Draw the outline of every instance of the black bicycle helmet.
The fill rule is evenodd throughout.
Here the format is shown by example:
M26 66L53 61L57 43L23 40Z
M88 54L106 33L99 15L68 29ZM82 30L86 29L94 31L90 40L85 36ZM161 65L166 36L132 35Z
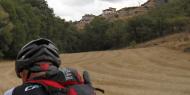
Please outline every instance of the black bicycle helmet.
M27 70L31 68L32 67L34 67L34 63L42 61L49 61L51 62L53 66L58 68L59 67L61 63L59 55L58 50L52 41L48 40L49 39L39 38L41 39L34 40L30 42L24 46L22 47L17 56L15 64L15 68L17 76L20 77L19 73L23 71L21 70L27 69Z

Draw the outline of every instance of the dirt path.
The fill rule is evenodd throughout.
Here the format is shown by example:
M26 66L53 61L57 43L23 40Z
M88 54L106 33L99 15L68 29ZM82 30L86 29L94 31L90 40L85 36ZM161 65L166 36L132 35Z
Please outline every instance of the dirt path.
M90 73L95 86L105 89L106 93L105 95L190 95L190 54L183 53L179 51L176 51L161 47L147 47L149 48L127 49L111 51L95 52L83 53L67 54L61 55L63 64L62 67L66 66L68 67L72 67L76 68L81 71L88 70ZM14 72L14 66L13 62L0 62L0 72L3 74L0 74L0 95L2 95L3 91L11 87L20 83L20 81L15 77ZM99 93L98 93L98 95L103 95Z

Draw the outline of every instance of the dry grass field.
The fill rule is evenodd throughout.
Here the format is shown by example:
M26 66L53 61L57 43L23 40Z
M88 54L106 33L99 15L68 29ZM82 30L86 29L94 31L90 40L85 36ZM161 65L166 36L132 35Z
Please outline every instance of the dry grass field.
M181 51L175 50L161 46L150 46L152 47L147 47L132 49L125 49L109 51L89 52L83 53L65 54L61 55L62 61L62 67L70 67L77 68L79 71L88 70L91 75L91 78L95 87L101 88L105 90L105 95L190 95L190 53L185 53ZM0 95L2 95L4 91L21 83L20 81L16 76L14 72L14 61L0 61ZM102 95L100 92L96 95Z

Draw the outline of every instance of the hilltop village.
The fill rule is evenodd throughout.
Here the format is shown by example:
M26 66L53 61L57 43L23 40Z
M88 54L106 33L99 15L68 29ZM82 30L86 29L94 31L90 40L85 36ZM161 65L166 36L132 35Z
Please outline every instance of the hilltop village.
M109 7L109 8L102 11L102 14L98 15L100 16L110 20L125 19L138 15L145 13L149 10L154 9L152 8L158 7L163 4L168 2L168 0L148 0L147 2L139 6L135 7L126 7L119 10L118 10L115 8ZM82 16L82 19L76 23L76 25L78 28L79 29L83 29L85 25L90 23L96 16L92 14L84 14L86 15Z

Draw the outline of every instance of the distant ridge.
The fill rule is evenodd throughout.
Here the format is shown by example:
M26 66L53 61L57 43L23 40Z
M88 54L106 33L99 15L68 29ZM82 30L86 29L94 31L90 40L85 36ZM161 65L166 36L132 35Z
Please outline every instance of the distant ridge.
M140 15L147 12L147 11L156 7L158 7L168 2L168 0L148 0L147 2L143 4L138 7L125 7L121 9L116 11L116 8L113 8L111 7L107 9L103 10L101 15L98 16L103 17L111 21L119 19L127 19L135 16ZM76 27L77 25L78 29L82 29L86 26L85 25L90 23L96 16L92 14L85 14L80 21L76 22Z

